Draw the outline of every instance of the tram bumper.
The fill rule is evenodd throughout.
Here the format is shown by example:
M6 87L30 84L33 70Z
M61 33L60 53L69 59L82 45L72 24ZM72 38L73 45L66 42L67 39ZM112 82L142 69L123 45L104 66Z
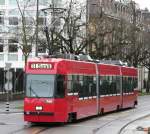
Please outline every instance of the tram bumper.
M55 99L55 103L53 99L48 99L50 100L46 99L30 99L30 102L29 99L25 99L24 102L24 120L28 122L66 122L67 120L67 113L68 112L60 110L62 109L62 108L55 105L57 102ZM50 103L47 103L48 102Z
M35 111L33 112L29 111L25 111L24 114L24 120L30 122L55 122L55 117L54 112L43 112Z

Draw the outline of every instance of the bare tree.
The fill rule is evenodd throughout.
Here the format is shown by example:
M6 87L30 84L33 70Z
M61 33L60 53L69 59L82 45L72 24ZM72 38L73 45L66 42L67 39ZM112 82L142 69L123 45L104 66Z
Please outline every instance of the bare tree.
M52 2L50 6L50 7L40 10L44 13L45 17L45 24L44 28L41 29L41 35L44 35L42 36L46 38L40 38L39 41L40 45L48 50L48 54L51 55L55 52L59 51L60 48L58 44L62 43L61 42L57 35L56 34L56 33L60 27L60 17L65 9L61 8L62 7L57 7L57 5L56 5L54 0L52 0ZM48 17L47 17L50 13L49 22L48 24Z
M91 38L92 38L92 43L89 44L89 47L90 55L95 58L100 59L109 59L116 58L115 56L120 52L119 49L119 41L117 37L117 30L119 31L118 25L120 25L120 20L115 18L115 17L113 18L109 17L104 11L103 13L102 7L100 1L99 1L95 4L91 4L91 6L95 6L91 9L94 11L90 11L91 13L89 16L89 23L88 30L89 28L88 37Z
M109 15L104 13L106 12L105 11L103 12L102 8L98 2L96 6L98 7L92 8L96 10L95 17L93 14L91 17L90 22L92 23L92 27L94 32L93 36L95 36L95 41L92 45L91 43L91 48L96 49L92 52L92 56L94 53L94 56L99 58L100 59L119 59L127 62L131 65L137 67L143 59L142 57L143 49L142 32L139 25L138 18L140 14L139 13L134 2L130 1L132 2L128 5L130 10L130 20L132 20L132 22L121 16L117 18L118 17L109 17ZM94 43L94 48L93 46Z
M58 44L62 52L69 53L79 54L80 53L84 50L87 45L86 30L86 17L85 19L86 14L85 12L86 8L85 5L77 4L79 3L75 0L70 0L69 3L65 9L66 9L61 18L61 20L63 23L62 27L58 32L57 30L56 35L62 43Z
M31 0L28 0L24 2L24 4L21 3L17 0L16 0L20 14L21 18L20 17L21 21L21 26L19 26L15 29L13 31L14 36L17 38L19 38L19 47L22 51L23 54L25 58L25 65L26 63L28 58L30 53L31 53L32 46L34 42L35 36L35 32L34 28L35 24L35 21L32 15L31 17L27 15L27 10L29 9L27 9L30 5Z
M144 66L148 71L148 78L146 82L146 92L150 92L150 57L149 59L150 55L150 35L149 31L144 31L143 36L143 51L141 57L142 57L141 66Z
M144 49L143 48L143 42L142 38L143 34L140 25L139 27L138 16L139 18L138 10L136 8L135 2L132 2L131 0L130 5L131 18L132 22L130 24L128 21L128 28L129 26L127 33L128 33L127 42L128 42L126 47L125 45L126 52L123 57L125 61L126 61L133 66L136 67L141 63L143 59L141 55L142 55Z

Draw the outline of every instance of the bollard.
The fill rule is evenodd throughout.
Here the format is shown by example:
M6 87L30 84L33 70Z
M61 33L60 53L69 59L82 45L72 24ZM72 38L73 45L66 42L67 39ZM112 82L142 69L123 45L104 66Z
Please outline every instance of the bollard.
M9 102L6 102L6 112L9 112Z
M144 131L148 133L149 134L150 134L150 127L146 127L148 128L144 128Z
M141 131L143 131L147 133L148 134L150 134L150 127L142 127L140 126L136 128L136 130Z
M150 134L150 126L148 129L148 134Z

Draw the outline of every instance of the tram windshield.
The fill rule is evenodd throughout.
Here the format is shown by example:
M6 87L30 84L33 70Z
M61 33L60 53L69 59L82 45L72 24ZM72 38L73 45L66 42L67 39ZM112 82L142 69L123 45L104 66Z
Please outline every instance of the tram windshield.
M27 74L26 81L26 96L29 97L34 97L38 98L45 97L53 97L54 95L54 91L55 79L55 75L44 75Z

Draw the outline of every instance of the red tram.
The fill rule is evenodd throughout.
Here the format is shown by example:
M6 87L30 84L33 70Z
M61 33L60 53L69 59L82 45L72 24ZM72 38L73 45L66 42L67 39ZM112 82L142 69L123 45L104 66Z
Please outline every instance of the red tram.
M116 65L104 64L91 62L71 60L59 58L35 58L29 60L25 68L26 76L26 82L25 86L26 92L26 96L24 100L24 120L30 122L66 122L75 120L98 114L117 110L125 108L134 107L137 103L137 78L138 74L137 69L129 67L125 67Z

